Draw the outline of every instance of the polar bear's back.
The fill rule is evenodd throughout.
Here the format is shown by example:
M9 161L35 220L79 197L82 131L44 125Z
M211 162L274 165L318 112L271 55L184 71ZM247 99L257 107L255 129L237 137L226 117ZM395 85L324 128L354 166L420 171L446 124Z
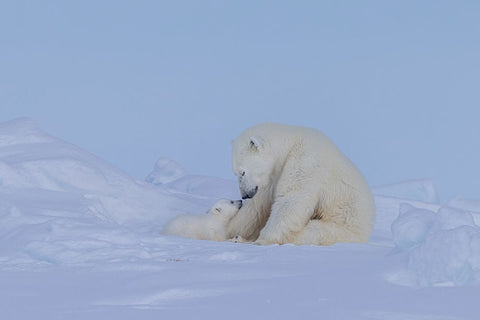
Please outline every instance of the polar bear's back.
M181 215L176 217L165 225L163 229L162 233L166 235L173 235L190 238L197 238L198 231L202 224L202 217L199 215Z
M169 222L163 229L162 233L166 235L174 235L188 238L204 240L212 240L221 241L226 240L226 220L222 217L211 214L195 215L191 214L189 215L182 215L178 216Z
M373 195L364 176L345 154L325 135L321 131L314 130L308 132L307 139L312 139L311 152L327 163L321 168L327 168L330 172L330 179L327 184L327 187L322 198L327 198L331 200L330 207L326 208L322 219L345 223L345 226L350 226L351 230L358 235L362 235L364 242L368 241L369 236L372 232L375 219L375 205Z

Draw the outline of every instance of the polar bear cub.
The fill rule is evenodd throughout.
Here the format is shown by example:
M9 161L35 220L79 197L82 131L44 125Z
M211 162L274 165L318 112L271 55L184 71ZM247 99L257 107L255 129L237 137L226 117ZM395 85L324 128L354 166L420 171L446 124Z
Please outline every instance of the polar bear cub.
M240 200L235 201L227 199L220 199L215 202L213 206L209 209L205 215L198 215L190 214L178 216L166 224L162 232L165 235L174 235L189 238L208 240L223 241L227 240L227 223L232 219L242 206L242 201Z

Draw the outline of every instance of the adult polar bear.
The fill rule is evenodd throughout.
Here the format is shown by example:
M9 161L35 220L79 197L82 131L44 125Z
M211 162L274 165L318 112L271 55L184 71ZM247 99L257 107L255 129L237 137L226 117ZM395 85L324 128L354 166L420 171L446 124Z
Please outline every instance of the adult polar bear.
M227 226L228 236L261 244L282 244L286 243L328 245L338 242L367 242L370 236L375 218L375 206L371 191L362 175L350 161L324 134L314 129L273 123L263 123L247 129L233 142L232 160L233 172L238 177L241 194L245 200L241 209L232 219Z

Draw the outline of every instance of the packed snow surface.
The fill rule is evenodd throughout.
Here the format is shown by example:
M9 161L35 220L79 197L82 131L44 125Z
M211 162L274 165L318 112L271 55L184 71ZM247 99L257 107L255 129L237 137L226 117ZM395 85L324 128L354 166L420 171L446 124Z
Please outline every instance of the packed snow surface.
M235 182L218 178L189 175L180 165L169 159L161 158L145 182L135 180L120 170L77 147L44 133L30 119L20 119L0 124L0 237L0 314L2 319L225 319L478 319L480 290L480 202L458 197L443 205L438 204L433 182L423 180L410 181L374 189L377 207L377 222L370 244L337 244L329 247L284 245L260 246L227 242L202 241L161 235L160 231L165 223L179 214L202 214L219 198L239 198Z

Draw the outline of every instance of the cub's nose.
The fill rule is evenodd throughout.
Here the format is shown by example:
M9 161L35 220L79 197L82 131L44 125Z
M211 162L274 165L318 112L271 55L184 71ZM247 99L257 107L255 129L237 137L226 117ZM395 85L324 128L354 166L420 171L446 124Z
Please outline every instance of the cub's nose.
M235 200L237 201L233 201L233 204L239 209L241 208L243 203L242 200Z

